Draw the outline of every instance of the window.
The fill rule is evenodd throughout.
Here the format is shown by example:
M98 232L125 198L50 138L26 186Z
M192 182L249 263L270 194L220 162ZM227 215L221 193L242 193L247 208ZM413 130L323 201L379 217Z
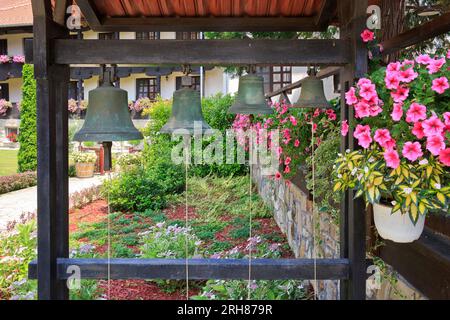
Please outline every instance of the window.
M113 40L118 38L114 32L109 32L111 33L99 33L98 36L99 40Z
M201 81L200 76L190 76L192 80L192 88L197 91L200 91L201 85ZM182 77L176 77L176 90L177 90L181 89Z
M76 81L70 81L69 84L68 99L71 99L78 100L79 94L78 82Z
M7 40L5 39L0 39L0 55L8 55L8 51Z
M266 93L272 92L282 88L292 83L292 67L288 66L273 66L271 67L257 67L257 75L264 77L264 89Z
M144 78L140 79L136 79L136 99L148 97L152 100L156 100L157 95L159 94L159 90L157 80L157 78Z
M292 68L289 66L273 66L271 72L271 91L275 91L284 87L292 83Z
M177 32L176 35L176 39L179 40L197 40L201 39L201 33L199 32Z
M8 101L9 101L9 84L7 83L0 83L0 99L4 99Z
M136 32L136 39L139 40L156 40L160 39L160 33L158 32Z

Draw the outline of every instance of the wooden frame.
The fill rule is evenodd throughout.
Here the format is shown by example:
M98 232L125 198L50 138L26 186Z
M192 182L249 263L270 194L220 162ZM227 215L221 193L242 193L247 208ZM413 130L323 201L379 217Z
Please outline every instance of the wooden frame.
M101 22L88 0L76 0L94 31L105 31L173 31L188 31L229 30L285 31L311 28L316 31L326 26L330 16L327 10L337 2L342 31L340 40L190 40L114 40L106 41L69 39L69 32L54 21L61 21L60 17L53 18L51 0L32 0L33 7L35 36L33 52L37 84L38 132L38 261L30 264L30 276L38 278L38 299L68 299L68 293L65 281L67 265L79 265L82 278L105 278L108 261L98 259L68 260L68 141L67 86L69 80L69 64L136 64L249 65L317 65L342 66L341 80L347 87L355 78L367 72L367 51L359 36L364 27L367 4L367 0L327 0L318 17L308 18L201 18L153 18L149 20L142 18L108 18ZM341 299L365 299L365 287L367 262L365 256L364 206L359 202L354 202L350 192L343 204L342 216L341 249L342 259L330 260L295 259L291 260L252 260L254 279L313 279L316 266L319 279L341 279ZM110 264L113 278L146 278L184 279L187 260L168 260L112 259ZM248 260L215 260L189 260L190 279L248 279ZM344 119L352 118L351 109L343 106ZM353 147L353 141L344 139L343 148Z

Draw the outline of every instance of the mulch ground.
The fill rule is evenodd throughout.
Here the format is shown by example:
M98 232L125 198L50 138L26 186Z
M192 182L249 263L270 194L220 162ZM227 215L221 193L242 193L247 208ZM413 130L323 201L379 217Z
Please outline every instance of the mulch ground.
M99 281L99 287L105 298L109 300L186 300L186 296L182 289L174 292L166 292L154 282L142 280L112 280L108 285L108 281ZM70 211L69 219L70 223L70 232L75 232L79 230L79 223L88 224L101 222L106 220L108 211L107 201L99 200L88 205L81 209L75 209ZM285 239L276 223L273 219L253 219L259 226L258 230L254 230L254 235L275 235L281 239ZM239 248L244 249L247 243L246 239L233 239L230 235L231 231L240 226L231 224L215 234L215 241L226 241ZM169 207L163 211L169 221L185 220L185 207L182 205ZM190 222L198 218L194 207L188 207L188 214ZM100 254L104 254L107 249L107 245L96 247L95 251ZM293 253L289 250L283 251L283 258L294 258ZM190 297L199 293L197 289L190 289ZM229 222L231 218L222 216L220 220ZM129 246L136 254L140 250L136 247ZM88 241L88 239L81 239L81 241Z

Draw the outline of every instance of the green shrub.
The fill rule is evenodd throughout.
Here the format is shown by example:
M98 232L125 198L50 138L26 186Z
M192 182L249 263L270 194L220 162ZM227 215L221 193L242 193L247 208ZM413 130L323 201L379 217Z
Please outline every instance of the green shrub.
M164 223L159 223L143 234L141 252L142 258L186 258L186 251L190 258L200 253L198 251L200 241L189 229L175 225L168 226Z
M36 82L34 78L34 73L32 65L25 64L23 67L23 77L22 95L21 112L20 133L18 139L20 146L18 157L18 168L19 172L34 171L37 169L37 136L36 113Z
M156 210L161 209L165 206L166 202L164 188L162 184L148 171L141 169L123 173L117 178L113 179L110 181L105 181L102 189L104 196L108 198L111 206L114 210L127 212L134 211L142 212L148 209Z
M0 300L7 300L13 298L12 295L17 295L16 299L21 299L24 297L31 299L35 299L35 283L27 281L28 267L29 263L36 258L36 224L34 219L26 224L21 224L17 225L15 232L11 234L7 233L0 235Z

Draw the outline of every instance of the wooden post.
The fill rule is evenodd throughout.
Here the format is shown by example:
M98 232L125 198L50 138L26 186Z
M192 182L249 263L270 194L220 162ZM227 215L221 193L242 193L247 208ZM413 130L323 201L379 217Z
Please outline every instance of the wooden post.
M348 258L350 261L350 276L348 281L341 281L340 290L340 299L364 300L366 296L366 250L365 243L366 239L365 234L365 206L361 199L354 199L354 192L351 190L344 195L341 205L340 237L341 253L341 258ZM345 94L354 83L354 79L362 77L367 72L368 64L367 48L360 38L360 35L366 26L368 0L341 0L338 4L341 38L349 40L352 46L352 62L341 69L340 77L341 87L341 118L350 122L354 117L354 109L346 105ZM347 137L343 137L341 143L341 152L343 153L349 150L354 150L355 146L353 135L353 130L350 130Z
M68 242L68 113L67 109L69 72L69 65L52 65L50 58L52 53L51 40L57 37L68 37L68 31L52 20L51 0L32 0L34 20L34 53L35 75L37 82L37 103L38 187L37 211L38 229L38 298L42 300L55 299L59 300L68 299L68 290L65 282L57 279L57 258L67 258L69 253Z

